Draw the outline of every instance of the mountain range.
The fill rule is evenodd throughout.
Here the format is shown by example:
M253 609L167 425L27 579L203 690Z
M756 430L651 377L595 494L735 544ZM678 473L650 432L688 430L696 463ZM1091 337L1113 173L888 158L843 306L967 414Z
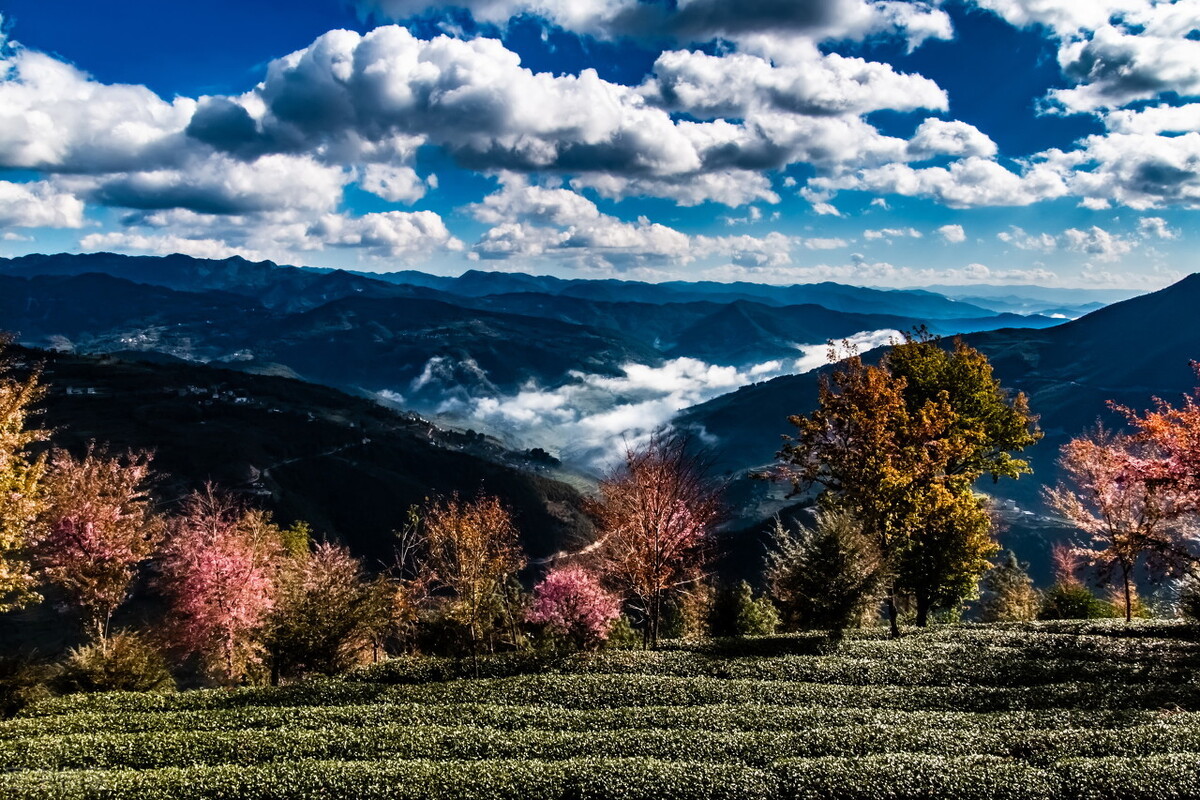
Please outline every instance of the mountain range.
M547 389L569 382L579 373L618 377L629 364L657 366L670 359L691 358L718 365L743 366L799 356L801 348L867 331L908 329L921 325L942 334L1016 327L1046 327L1059 321L1048 316L999 313L924 291L891 291L827 284L776 287L751 284L679 283L653 284L619 281L570 281L549 277L473 271L452 279L408 271L377 276L285 266L234 258L216 261L179 256L133 257L100 253L79 255L34 255L0 261L0 328L17 331L23 343L89 354L127 350L154 351L249 371L289 375L359 393L385 393L425 412L442 407L448 397L489 397L533 385Z
M474 270L454 278L409 271L375 275L228 259L216 261L179 256L139 257L101 254L36 255L0 261L0 330L16 330L23 344L54 349L51 368L74 383L96 385L114 411L94 414L103 405L87 395L52 395L48 416L78 443L91 436L126 446L156 446L167 469L193 483L205 474L264 493L283 517L307 517L367 550L386 539L396 508L434 491L464 489L483 479L514 488L534 516L560 502L558 523L541 525L546 537L538 552L548 552L579 533L578 494L546 477L547 460L527 463L504 448L540 446L571 461L555 474L586 490L596 451L609 452L631 425L673 424L698 431L713 448L718 469L730 476L736 524L751 525L784 507L779 489L738 478L772 460L788 415L813 409L825 341L857 336L869 347L886 341L888 333L923 326L938 335L960 334L989 356L1003 385L1028 394L1047 437L1029 453L1035 476L986 488L1004 502L1013 536L1025 555L1064 533L1040 503L1040 488L1054 479L1057 447L1100 417L1117 425L1107 400L1144 408L1154 395L1173 397L1193 386L1188 360L1200 355L1200 275L1150 295L1124 299L1125 292L1097 290L1072 295L1041 287L935 287L940 291L869 289L828 283L790 286L582 280ZM315 441L327 443L373 425L372 444L353 458L293 454L276 441L299 440L339 424L343 433L321 432ZM269 397L225 409L234 415L193 418L181 386L234 386L238 397ZM178 397L170 408L145 399L155 386L174 386ZM403 500L382 509L367 496L375 491ZM1069 322L1031 309L1070 316L1100 306ZM445 430L445 420L473 431L468 435ZM474 431L504 434L503 443Z

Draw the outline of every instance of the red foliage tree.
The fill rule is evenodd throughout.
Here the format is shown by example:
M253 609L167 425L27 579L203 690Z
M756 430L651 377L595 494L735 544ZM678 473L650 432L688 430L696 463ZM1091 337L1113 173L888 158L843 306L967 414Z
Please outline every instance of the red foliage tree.
M145 487L150 477L151 456L145 453L113 458L91 446L81 460L62 450L51 455L47 491L47 506L41 518L45 533L36 552L43 577L59 587L81 611L88 631L100 642L106 642L113 613L127 598L138 566L152 555L163 530L162 520L155 512Z
M618 597L604 589L595 575L580 567L566 567L553 570L534 588L534 600L526 616L528 622L547 626L550 630L569 639L580 649L596 647L607 639L613 623L620 615L621 603Z
M599 495L588 507L597 523L599 538L593 552L601 575L627 595L645 618L644 639L649 646L657 646L666 601L682 587L702 577L712 527L722 514L720 491L708 480L703 462L691 452L686 439L655 434L644 446L628 448L623 463L600 482Z
M275 574L283 552L280 532L261 511L245 511L210 486L188 497L181 515L173 521L162 557L162 587L171 605L168 630L175 645L185 654L198 654L209 678L227 686L244 681L250 669L262 661L261 635L274 604Z

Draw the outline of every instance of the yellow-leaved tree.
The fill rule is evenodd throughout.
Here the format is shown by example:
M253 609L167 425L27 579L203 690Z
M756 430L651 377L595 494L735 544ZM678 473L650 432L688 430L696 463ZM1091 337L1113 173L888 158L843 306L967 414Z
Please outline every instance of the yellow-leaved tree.
M48 432L29 426L32 406L43 394L39 372L35 367L24 368L11 356L11 338L0 334L0 612L7 612L39 600L29 557L35 524L44 504L41 482L45 469L44 457L30 454L30 446L47 439Z

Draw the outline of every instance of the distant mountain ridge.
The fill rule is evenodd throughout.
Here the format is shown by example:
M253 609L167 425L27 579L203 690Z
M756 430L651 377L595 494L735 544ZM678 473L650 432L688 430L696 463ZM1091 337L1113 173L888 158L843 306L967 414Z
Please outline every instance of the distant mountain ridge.
M619 281L567 280L552 277L472 271L451 279L410 271L375 276L249 261L238 257L212 261L185 256L145 257L97 253L0 259L0 329L18 330L24 343L90 352L154 351L190 360L221 362L239 369L296 376L353 391L384 393L430 411L448 400L515 392L527 384L553 388L579 372L618 377L626 364L658 365L667 359L687 357L738 367L799 356L798 348L867 331L928 326L938 334L1018 325L1042 327L1059 321L1046 317L995 314L930 293L864 289L828 283L782 287L707 282L655 284ZM807 298L821 301L783 305Z

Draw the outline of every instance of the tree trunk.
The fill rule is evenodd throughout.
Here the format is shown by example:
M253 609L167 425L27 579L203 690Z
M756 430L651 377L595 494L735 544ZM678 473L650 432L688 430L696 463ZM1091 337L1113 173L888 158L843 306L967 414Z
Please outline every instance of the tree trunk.
M1122 564L1122 571L1124 591L1125 619L1127 623L1131 622L1132 616L1132 593L1129 568Z
M890 628L889 635L891 639L899 639L901 635L900 629L898 623L898 612L896 598L896 589L894 585L890 585L888 590L887 601L887 608Z
M928 620L931 602L928 598L918 595L916 599L917 607L915 624L919 627L923 628L928 626Z

